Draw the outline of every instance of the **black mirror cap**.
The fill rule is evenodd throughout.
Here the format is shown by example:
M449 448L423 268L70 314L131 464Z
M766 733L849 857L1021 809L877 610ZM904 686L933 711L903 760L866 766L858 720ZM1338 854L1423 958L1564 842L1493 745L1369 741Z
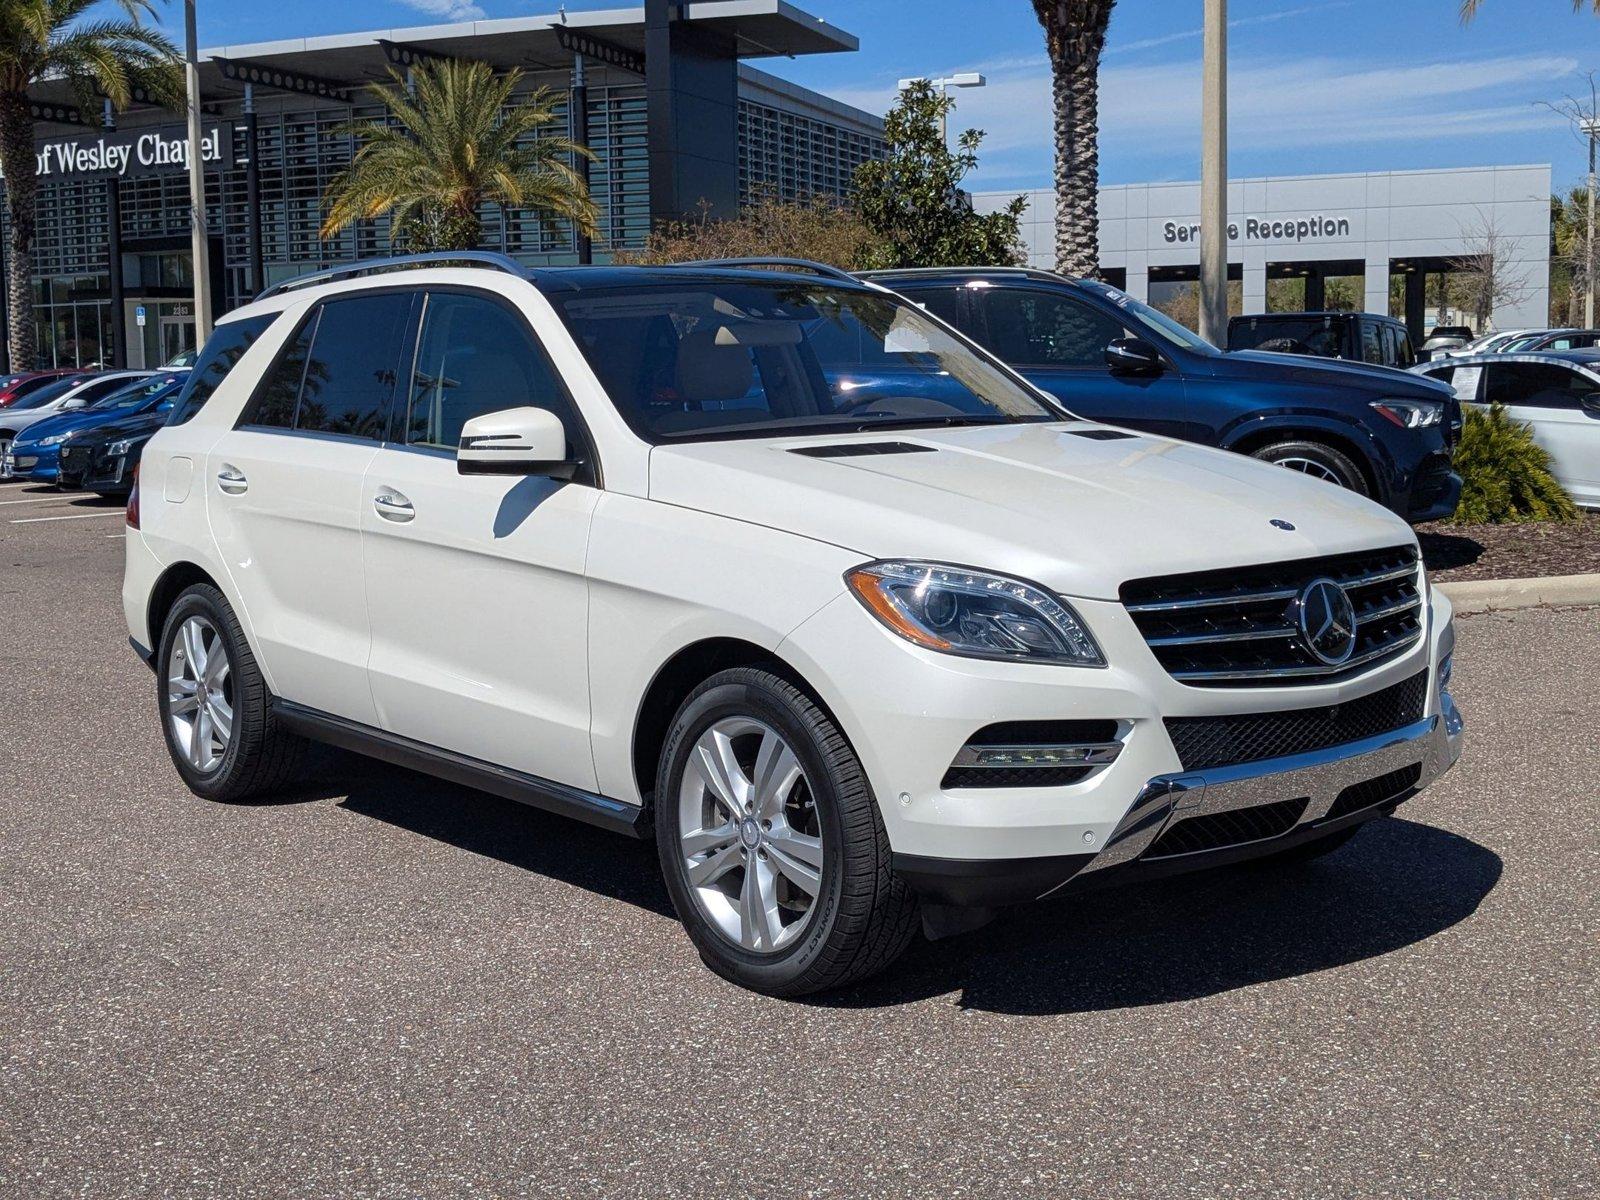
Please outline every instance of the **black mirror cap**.
M1114 340L1107 345L1104 352L1104 361L1113 371L1130 372L1161 372L1165 367L1159 352L1152 344L1139 337L1122 337Z

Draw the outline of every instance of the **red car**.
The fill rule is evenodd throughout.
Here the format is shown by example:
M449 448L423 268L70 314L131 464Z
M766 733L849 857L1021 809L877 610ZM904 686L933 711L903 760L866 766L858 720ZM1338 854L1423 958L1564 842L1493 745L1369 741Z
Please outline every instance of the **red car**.
M52 381L68 376L88 373L79 368L57 368L0 376L0 407L8 406L22 397Z

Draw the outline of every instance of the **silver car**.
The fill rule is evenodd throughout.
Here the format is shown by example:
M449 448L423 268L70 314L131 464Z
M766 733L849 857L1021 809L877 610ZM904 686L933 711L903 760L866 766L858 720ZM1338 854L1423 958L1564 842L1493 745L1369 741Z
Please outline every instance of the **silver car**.
M1512 417L1531 425L1536 442L1550 454L1556 478L1580 506L1600 509L1600 348L1532 353L1488 353L1424 363L1412 370L1451 384L1462 403L1502 403Z
M19 399L14 405L0 409L0 480L14 477L11 447L17 434L36 423L59 413L82 409L136 380L149 377L153 372L141 370L125 370L65 377Z

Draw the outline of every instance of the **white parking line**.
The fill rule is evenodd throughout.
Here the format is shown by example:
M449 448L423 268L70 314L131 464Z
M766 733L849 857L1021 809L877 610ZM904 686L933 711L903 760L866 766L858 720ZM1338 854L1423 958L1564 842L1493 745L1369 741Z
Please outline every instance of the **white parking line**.
M0 506L8 506L47 503L65 503L75 498L67 495L50 496L0 501Z
M67 515L17 519L11 519L10 524L18 524L87 519L98 517L114 516L121 517L125 516L124 511L119 509L105 511Z

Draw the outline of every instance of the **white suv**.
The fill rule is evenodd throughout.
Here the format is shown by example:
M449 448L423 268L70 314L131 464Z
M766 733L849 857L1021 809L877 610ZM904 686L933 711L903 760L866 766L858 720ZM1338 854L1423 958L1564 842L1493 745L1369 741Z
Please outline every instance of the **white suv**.
M130 514L123 602L134 647L155 666L160 720L177 770L198 795L228 801L288 784L308 739L332 742L637 836L654 836L675 908L707 964L744 986L784 996L840 986L890 963L921 925L935 935L973 925L974 912L1093 884L1269 855L1295 860L1326 852L1445 772L1459 754L1460 720L1446 690L1453 639L1448 601L1428 587L1408 525L1355 494L1248 458L1081 421L917 305L822 267L746 271L721 265L525 270L494 256L453 255L314 275L230 314L205 349L171 423L148 444Z

